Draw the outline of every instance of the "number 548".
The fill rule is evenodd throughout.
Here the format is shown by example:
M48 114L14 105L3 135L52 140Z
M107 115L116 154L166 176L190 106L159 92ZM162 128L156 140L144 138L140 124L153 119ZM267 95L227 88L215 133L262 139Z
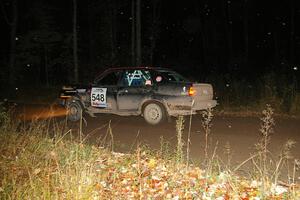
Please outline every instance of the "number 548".
M99 101L104 102L105 98L104 100L104 94L92 94L92 101Z

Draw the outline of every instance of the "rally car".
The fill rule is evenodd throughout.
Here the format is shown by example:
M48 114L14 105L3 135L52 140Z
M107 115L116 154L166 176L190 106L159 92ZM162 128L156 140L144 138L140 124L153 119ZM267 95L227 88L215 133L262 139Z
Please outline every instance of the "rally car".
M197 83L193 83L174 71L166 68L148 67L129 67L125 68L109 68L99 75L95 79L89 86L83 87L74 86L72 87L63 87L59 97L68 111L68 119L72 121L76 121L80 119L83 112L87 113L92 116L99 113L110 113L124 116L137 115L142 115L147 123L155 125L160 123L170 116L187 115L194 114L198 111L214 107L218 104L213 98L213 88L211 84Z

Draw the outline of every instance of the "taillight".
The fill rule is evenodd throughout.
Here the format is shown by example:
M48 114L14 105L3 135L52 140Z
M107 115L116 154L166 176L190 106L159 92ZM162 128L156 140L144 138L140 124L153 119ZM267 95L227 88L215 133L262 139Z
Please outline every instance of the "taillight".
M190 96L194 96L196 93L195 89L191 86L188 91L188 95Z

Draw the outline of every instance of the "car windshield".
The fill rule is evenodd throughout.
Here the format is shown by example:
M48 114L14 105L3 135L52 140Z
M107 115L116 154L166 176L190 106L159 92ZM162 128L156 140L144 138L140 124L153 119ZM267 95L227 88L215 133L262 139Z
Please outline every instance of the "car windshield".
M110 86L117 85L119 79L120 73L120 71L112 71L108 73L103 76L101 76L97 77L94 81L94 84L99 85L106 85Z
M158 70L159 73L166 79L170 82L189 82L186 78L174 71L164 70Z

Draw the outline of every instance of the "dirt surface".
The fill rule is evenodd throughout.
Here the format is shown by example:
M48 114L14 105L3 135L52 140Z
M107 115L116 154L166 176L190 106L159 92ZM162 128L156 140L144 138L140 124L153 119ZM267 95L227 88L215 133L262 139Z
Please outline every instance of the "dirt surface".
M127 152L136 148L137 142L146 145L153 149L161 150L161 138L170 144L169 147L171 149L176 147L177 139L176 135L175 120L154 126L147 124L142 117L133 116L131 117L122 117L114 115L102 114L94 118L85 115L85 122L82 129L83 135L92 143L102 140L108 132L109 123L112 131L115 151ZM261 122L259 118L249 117L224 117L217 116L212 120L213 125L209 137L209 155L212 156L215 149L215 155L222 159L225 164L228 164L229 157L231 165L235 166L250 157L250 154L255 153L255 144L259 141L261 134L259 130ZM278 159L283 146L287 140L291 139L297 143L292 151L293 156L298 159L300 158L300 119L275 118L275 122L274 133L272 133L269 148L274 159ZM195 161L200 161L204 159L205 136L201 123L201 115L195 115L192 117L191 136L191 158ZM24 106L17 106L20 118L27 119L35 117L47 118L48 116L60 117L63 121L65 113L63 109L56 107L51 109L47 106L28 105ZM187 141L187 137L189 126L189 119L188 116L185 120L184 140ZM79 123L69 123L69 128L76 129L79 127ZM163 148L167 148L165 144Z
M175 119L170 122L166 122L162 124L155 126L148 125L141 117L121 117L113 115L101 115L96 118L87 118L87 126L83 130L83 134L90 134L89 137L94 138L106 134L108 128L97 129L110 122L116 148L122 150L128 150L129 147L136 146L137 141L143 144L149 145L151 148L160 149L161 147L160 142L162 137L169 142L171 147L176 147L177 141L175 123ZM211 133L209 136L209 151L211 156L215 148L218 156L227 161L226 151L230 150L233 162L240 162L248 158L250 154L255 152L255 145L259 140L261 136L259 130L261 121L257 118L225 117L214 117ZM271 136L270 149L274 157L280 155L281 148L288 139L292 139L297 143L293 152L295 157L300 158L300 121L292 119L276 119L276 125ZM191 131L191 157L197 160L203 158L204 154L205 140L205 134L201 124L201 116L193 116ZM185 118L184 140L187 141L189 118Z

